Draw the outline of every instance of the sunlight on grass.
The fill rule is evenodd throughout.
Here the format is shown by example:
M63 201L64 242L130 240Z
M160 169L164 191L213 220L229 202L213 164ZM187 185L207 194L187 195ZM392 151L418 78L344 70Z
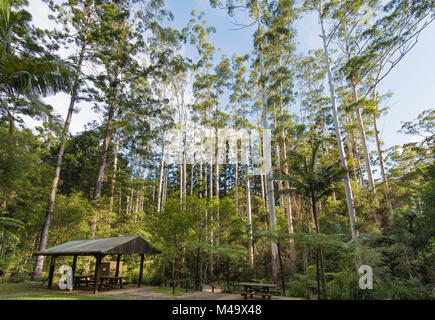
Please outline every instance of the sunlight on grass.
M61 293L57 294L52 294L43 293L39 294L34 294L30 295L16 296L2 299L5 300L124 300L124 299L116 297L98 296L94 297L92 296L87 296L71 294L65 294Z
M13 283L0 283L0 300L125 300L122 298L110 296L90 296L73 294L68 292L48 292L43 289L38 289L40 282L30 282ZM34 292L39 291L41 292Z
M0 282L0 296L5 295L13 294L23 292L32 291L37 290L38 286L42 283L38 282L30 282L10 283Z

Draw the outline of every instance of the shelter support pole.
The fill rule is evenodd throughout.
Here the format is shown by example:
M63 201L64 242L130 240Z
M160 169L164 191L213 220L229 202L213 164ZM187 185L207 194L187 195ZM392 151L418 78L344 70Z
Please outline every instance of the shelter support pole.
M121 254L118 254L117 256L116 271L116 277L119 277L119 270L120 264Z
M143 268L144 258L144 254L139 255L141 256L140 267L139 278L138 283L138 287L142 286L141 285L143 273Z
M74 290L74 277L76 268L77 260L77 255L74 255L73 257L72 270L72 274L73 288Z
M100 275L100 271L101 261L103 257L102 255L95 255L96 261L94 279L94 294L97 294L99 290Z
M76 268L77 260L77 255L75 255L73 256L72 271L72 275L74 276Z
M57 256L54 256L54 254L51 258L49 271L48 284L48 288L51 289L52 285L53 276L54 272L55 264Z

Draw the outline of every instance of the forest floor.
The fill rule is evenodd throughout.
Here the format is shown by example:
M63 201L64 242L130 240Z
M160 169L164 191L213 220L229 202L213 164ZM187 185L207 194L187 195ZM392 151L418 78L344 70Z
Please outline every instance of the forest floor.
M241 300L244 298L239 294L231 294L219 292L195 291L186 292L183 290L178 289L173 296L170 288L165 288L154 286L143 286L139 288L135 285L129 285L122 289L102 290L98 295L94 295L91 288L82 288L74 290L73 292L63 291L59 289L48 289L44 288L38 289L34 283L23 283L19 284L14 284L10 286L0 286L0 300ZM298 298L284 297L278 296L271 299L276 300L301 300Z

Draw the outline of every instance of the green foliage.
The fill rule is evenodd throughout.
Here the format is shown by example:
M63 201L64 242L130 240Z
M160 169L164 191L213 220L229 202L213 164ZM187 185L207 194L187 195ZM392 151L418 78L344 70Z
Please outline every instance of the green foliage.
M299 274L294 274L295 279L290 281L291 282L286 283L286 292L288 296L294 297L298 297L310 300L316 289L315 269L313 268L307 269L312 271L305 275Z
M59 195L56 201L55 213L53 217L53 223L50 232L50 242L54 245L60 244L72 239L81 239L85 238L89 232L89 225L93 212L93 208L85 197L80 193L73 193L70 195Z
M29 49L26 41L31 41L27 34L17 36L20 30L20 24L29 17L25 16L26 11L15 12L10 10L11 3L6 0L1 0L0 22L0 123L7 121L9 125L10 134L14 129L14 121L22 122L21 115L28 115L36 118L47 117L52 117L52 107L46 104L40 100L39 96L44 95L51 95L61 91L68 91L70 78L72 71L69 65L59 59L55 59L47 53L42 56L36 55L40 53ZM23 36L24 41L18 36Z

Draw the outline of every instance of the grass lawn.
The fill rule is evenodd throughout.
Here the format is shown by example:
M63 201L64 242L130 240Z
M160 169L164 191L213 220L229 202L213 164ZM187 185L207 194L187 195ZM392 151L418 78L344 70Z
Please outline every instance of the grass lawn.
M28 281L30 282L12 283L0 282L0 296L18 293L22 292L35 291L41 283L42 282L32 282Z
M0 300L124 300L123 298L102 296L92 296L80 295L67 292L48 292L43 288L38 290L38 286L42 283L40 282L30 282L12 283L8 283L0 282ZM21 292L24 295L20 295Z
M174 295L172 287L160 287L151 290L152 292L164 294L170 296L179 296L185 294L186 292L184 288L176 288L175 293ZM191 292L193 291L188 291Z
M125 299L115 297L99 296L96 297L64 293L51 293L41 292L41 294L33 294L29 295L17 296L5 298L0 298L2 300L123 300Z

